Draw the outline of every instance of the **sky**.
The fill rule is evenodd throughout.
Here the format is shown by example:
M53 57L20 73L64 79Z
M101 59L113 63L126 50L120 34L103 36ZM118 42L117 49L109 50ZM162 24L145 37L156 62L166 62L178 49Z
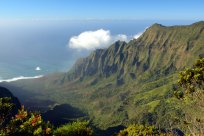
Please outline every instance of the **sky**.
M204 0L0 0L0 20L27 19L25 20L38 19L71 19L75 20L80 19L126 19L149 20L153 19L162 20L204 20L204 7L203 9L204 4Z

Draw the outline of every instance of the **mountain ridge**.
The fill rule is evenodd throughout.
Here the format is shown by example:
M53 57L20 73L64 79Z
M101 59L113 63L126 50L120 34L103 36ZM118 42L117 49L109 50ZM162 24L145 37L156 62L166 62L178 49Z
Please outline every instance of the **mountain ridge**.
M204 35L203 31L204 29L204 22L199 22L191 25L185 26L172 26L168 27L160 24L154 24L150 27L137 39L132 40L128 43L120 41L116 42L106 49L98 49L90 54L88 57L78 60L73 67L67 74L69 80L72 79L78 78L82 79L85 76L92 76L96 74L99 76L104 76L106 77L112 74L118 73L119 78L125 71L130 71L135 78L138 73L137 71L143 72L150 68L154 71L159 62L153 62L151 58L157 58L154 56L159 56L159 59L165 63L161 56L167 56L164 53L170 52L169 57L171 58L166 58L167 60L173 58L174 63L169 63L163 64L168 67L165 68L168 72L168 69L181 69L183 68L180 64L183 59L180 53L188 53L187 59L191 59L191 55L187 50L193 47L193 42L197 41L199 42L202 40L201 35ZM204 53L198 53L200 50L194 49L198 56L202 56ZM183 37L182 41L175 37ZM185 38L185 35L189 34L189 37ZM191 34L188 33L190 31L194 32ZM140 55L142 54L147 54L144 56ZM172 52L177 49L177 52ZM132 50L133 55L130 54ZM161 55L157 52L163 53ZM158 54L152 54L156 52ZM183 64L184 67L187 64Z

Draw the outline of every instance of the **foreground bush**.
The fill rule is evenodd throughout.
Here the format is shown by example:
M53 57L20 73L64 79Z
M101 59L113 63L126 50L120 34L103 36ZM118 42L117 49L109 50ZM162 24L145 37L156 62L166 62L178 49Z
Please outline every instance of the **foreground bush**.
M130 125L129 127L125 129L120 131L118 135L119 136L164 136L167 135L160 132L160 131L153 126L149 126L137 125Z
M82 122L76 121L78 122L75 122L68 124L62 126L58 128L54 131L54 136L92 136L93 134L93 132L91 128L89 127L88 126L88 122Z
M45 123L42 119L40 114L38 114L30 112L25 111L23 107L21 108L23 109L19 110L18 114L14 115L16 116L12 118L10 122L5 128L1 129L1 131L0 135L11 136L47 136L52 135L52 128L51 124L47 123Z
M185 114L183 122L185 129L188 129L188 133L190 133L192 135L198 135L203 136L204 134L204 115L203 117L204 109L204 58L199 58L191 68L187 68L179 73L178 87L179 85L180 89L179 87L178 90L174 92L174 95L179 99L180 99L183 104L187 106L184 109Z

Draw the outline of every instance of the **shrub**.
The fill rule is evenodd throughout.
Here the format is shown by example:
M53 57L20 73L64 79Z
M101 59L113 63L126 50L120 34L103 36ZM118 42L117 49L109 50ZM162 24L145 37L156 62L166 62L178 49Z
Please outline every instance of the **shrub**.
M75 121L77 122L70 123L62 126L58 128L54 131L54 136L92 136L93 134L93 132L91 128L89 127L88 126L88 122L84 121L84 122Z
M118 135L119 136L164 136L168 134L164 134L162 133L157 129L153 126L136 125L130 125L129 127L125 129L120 131Z
M199 58L193 66L192 68L187 68L179 73L179 81L178 79L179 90L175 91L174 94L178 99L183 100L180 102L185 102L183 103L187 105L187 108L185 108L185 119L183 122L184 124L191 134L192 135L204 135L203 129L204 127L204 119L203 115L204 109L204 58Z
M15 106L11 101L12 101L10 97L3 97L5 98L0 98L0 127L2 127L5 123L6 120L11 116L12 112L12 110L13 110Z
M30 112L25 111L24 108L23 106L21 110L19 110L18 114L14 115L16 116L12 118L10 122L4 129L1 133L1 135L15 136L19 135L20 136L47 136L52 135L52 127L50 123L46 123L42 120L41 115L36 113Z

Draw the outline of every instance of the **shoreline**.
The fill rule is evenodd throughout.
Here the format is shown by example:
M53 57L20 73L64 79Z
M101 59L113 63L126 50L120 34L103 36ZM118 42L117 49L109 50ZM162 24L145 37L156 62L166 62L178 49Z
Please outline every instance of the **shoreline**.
M44 76L42 75L36 75L38 76L28 77L22 76L16 77L9 79L2 79L1 78L0 83L5 82L12 82L20 80L29 79L34 79L41 78Z

